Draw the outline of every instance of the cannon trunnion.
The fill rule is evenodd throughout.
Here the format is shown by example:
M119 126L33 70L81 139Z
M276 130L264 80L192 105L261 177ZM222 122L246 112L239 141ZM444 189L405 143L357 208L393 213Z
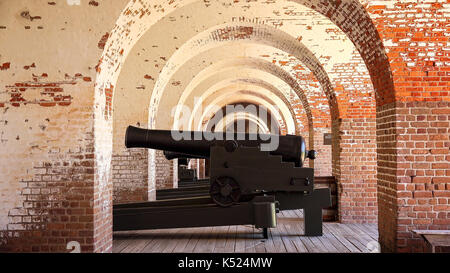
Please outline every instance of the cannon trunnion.
M261 151L260 145L267 142L258 139L249 141L253 136L248 135L240 136L242 140L222 140L218 141L196 140L185 140L178 142L172 139L170 131L154 131L128 127L126 141L126 147L140 147L165 150L166 157L174 158L193 157L210 159L210 195L206 196L132 204L114 205L113 226L114 231L127 230L173 228L250 224L263 229L264 237L268 236L267 229L276 226L276 213L282 210L304 209L305 236L322 236L322 209L331 206L330 190L326 188L318 189L314 188L314 169L302 167L306 158L314 159L315 155L314 151L307 151L303 138L294 136L279 136L279 147L273 151Z

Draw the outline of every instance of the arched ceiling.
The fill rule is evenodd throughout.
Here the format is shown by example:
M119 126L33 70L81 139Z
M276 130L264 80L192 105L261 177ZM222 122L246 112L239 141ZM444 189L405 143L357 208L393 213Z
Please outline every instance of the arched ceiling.
M343 29L356 46L358 51L362 51L362 45L356 41L360 38L357 33L367 33L369 40L378 41L367 45L374 47L373 54L385 56L378 37L377 33L363 7L359 2L350 0L334 2L317 0L275 1L271 2L254 0L250 3L242 1L201 1L185 0L168 2L162 1L132 1L124 12L111 36L112 38L107 48L105 56L111 60L102 60L108 63L101 66L111 65L113 69L102 70L101 75L108 77L110 81L115 82L117 73L113 75L112 71L117 71L137 41L152 27L166 16L168 22L185 23L176 29L184 32L187 36L192 37L194 32L198 33L206 29L207 22L214 22L215 25L235 21L258 22L284 29L289 22L294 22L294 37L306 41L313 40L318 34L320 28L335 37L335 33L340 33L339 28ZM329 53L343 44L339 42L337 47L330 47L325 50ZM335 40L348 41L344 35ZM177 49L177 42L172 40L170 44ZM179 45L185 43L178 36L172 38L181 41ZM197 14L202 13L203 16L189 16L189 14ZM115 37L124 32L126 33L125 37ZM136 16L136 20L127 21L127 17L132 18ZM354 25L355 19L359 19L359 24ZM309 34L314 37L303 39ZM347 28L350 24L353 28ZM343 16L344 14L353 16ZM169 40L170 35L166 35Z
M332 86L327 74L323 67L313 53L305 46L300 42L286 33L273 27L266 26L247 23L231 23L229 24L216 26L198 35L191 39L178 50L168 61L159 75L152 94L152 98L150 104L150 116L154 116L158 108L161 97L173 74L188 60L195 57L200 53L210 48L219 47L229 43L241 43L245 41L252 44L265 44L279 49L295 57L307 66L314 74L321 84L322 87L329 100L329 104L338 111Z
M236 112L232 117L226 116L221 119L217 123L214 127L214 131L230 131L230 126L234 126L237 124L235 132L243 132L241 126L246 127L250 127L249 123L253 124L255 129L259 130L260 133L266 134L270 134L271 131L265 121L264 121L257 116L244 112ZM212 130L212 127L210 123L207 123L203 130Z
M280 128L286 132L284 133L295 134L296 128L296 123L295 118L290 115L286 106L283 105L279 98L275 96L271 98L264 96L265 91L263 88L251 85L247 85L243 90L241 86L230 86L217 91L221 95L212 97L205 101L203 111L197 108L193 115L200 118L190 119L190 125L189 130L200 130L206 122L212 119L215 114L227 105L235 105L241 102L251 103L251 104L264 107L268 110L280 125ZM224 113L225 116L228 113Z
M248 115L236 115L236 119L227 121L223 120L221 122L223 123L218 125L219 127L217 128L222 128L219 126L223 126L224 130L222 131L231 131L241 133L247 132L249 133L253 133L270 134L270 130L266 126L266 125L259 120L255 118L247 116Z
M238 71L246 69L252 69L261 73L261 77L265 80L269 77L271 83L283 92L286 98L293 96L300 100L303 107L301 109L303 114L307 115L308 122L312 124L311 110L309 104L306 94L311 94L311 91L305 92L298 84L295 78L292 70L284 69L269 61L263 58L270 55L262 55L274 48L269 48L259 45L258 46L242 44L237 45L235 44L226 47L222 47L216 51L231 52L226 56L216 56L215 51L208 54L202 54L196 61L192 60L185 64L186 70L192 71L194 77L189 82L180 96L179 105L184 105L193 88L197 86L203 81L215 75L221 75L226 71L231 70ZM206 64L204 70L202 64L203 60L210 60L210 65ZM328 104L323 101L324 107L328 109ZM239 52L239 54L232 54L232 52ZM307 90L310 86L305 86ZM273 51L271 55L276 54Z
M289 100L289 96L284 93L290 93L289 86L278 78L269 73L259 70L244 68L239 69L231 68L220 70L219 72L210 77L206 78L193 90L186 89L184 93L188 93L188 96L177 104L181 106L186 106L194 111L198 108L198 105L194 105L196 98L203 100L205 105L208 103L205 98L218 96L222 94L219 90L229 86L234 86L235 90L244 89L248 86L252 86L259 87L262 91L261 95L271 98L271 101L280 104L277 104L282 111L284 116L290 116L294 118L296 133L302 130L297 124L296 119L296 115ZM174 116L175 122L173 127L178 128L179 115L181 114L177 111ZM176 110L181 110L181 107L180 108Z
M356 48L343 32L327 18L313 10L299 4L280 1L276 3L257 3L247 10L242 18L243 5L224 6L218 1L206 7L203 2L192 3L176 10L156 23L142 35L129 55L121 71L121 79L131 79L124 84L120 79L116 88L120 95L115 97L115 109L118 113L117 121L124 120L123 123L130 123L123 115L120 104L127 104L122 101L137 97L136 101L148 101L149 105L168 104L158 97L159 91L172 99L177 97L176 89L180 90L182 95L185 89L194 86L193 81L201 81L202 77L194 77L215 65L219 57L213 58L212 52L223 51L222 62L239 63L240 55L230 59L231 54L237 55L236 48L240 47L251 54L243 54L243 57L259 58L255 68L273 72L281 79L286 82L296 91L285 95L290 98L290 104L295 106L297 111L306 112L305 105L314 104L312 112L316 111L317 120L327 116L317 111L324 109L324 85L332 96L335 92L343 94L344 102L351 102L351 98L373 93L369 85L354 89L361 93L354 97L346 93L349 85L341 84L341 73L333 73L341 63L355 62L357 66L349 68L348 74L357 73L366 75L370 86L370 78L366 67ZM202 9L220 11L220 16L197 18L196 14ZM140 107L135 107L142 110L138 118L134 117L128 120L140 120L144 126L147 122L155 122L152 117L161 115L150 115L150 121L145 116L145 110ZM195 70L189 64L206 57L211 63L205 62ZM320 85L317 78L328 78L330 82ZM310 68L319 69L318 77L313 74ZM160 108L151 106L152 112ZM251 66L252 62L239 65ZM185 81L178 75L184 75ZM296 56L300 53L307 56ZM152 100L148 99L151 92ZM268 14L268 9L274 13ZM264 60L267 64L261 65Z
M208 131L219 131L222 129L226 129L231 123L239 120L248 122L252 121L261 131L265 133L280 134L280 123L274 118L272 113L266 107L257 105L242 101L240 101L235 104L231 105L227 105L223 107L210 118L203 123L204 125L203 130Z

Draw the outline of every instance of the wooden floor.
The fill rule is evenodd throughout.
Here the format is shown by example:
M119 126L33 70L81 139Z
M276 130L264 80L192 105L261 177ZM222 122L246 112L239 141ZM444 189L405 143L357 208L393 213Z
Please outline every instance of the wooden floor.
M374 245L376 248L378 237L376 224L354 224L324 223L324 235L320 237L303 237L303 219L302 210L297 211L284 211L278 215L277 229L270 229L269 239L264 240L260 231L250 226L234 226L178 229L118 232L114 232L113 253L149 253L153 252L164 253L182 252L187 253L241 253L248 252L252 253L299 252L303 253L310 252L330 252L334 253L363 252L372 252Z

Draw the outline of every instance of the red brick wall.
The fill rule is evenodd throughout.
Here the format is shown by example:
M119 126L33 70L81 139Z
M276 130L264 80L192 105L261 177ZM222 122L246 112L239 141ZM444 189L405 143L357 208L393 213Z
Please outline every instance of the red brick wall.
M342 222L375 223L377 220L377 191L376 170L377 166L375 118L350 118L348 119L340 119L333 122L333 132L339 132L339 135L333 136L333 175L337 178L338 190L338 202L339 220Z
M314 149L318 154L317 158L314 161L314 170L315 176L332 176L332 145L324 145L324 134L332 131L329 129L321 128L316 130L315 129L314 138Z
M157 190L161 189L165 189L176 188L178 180L177 174L178 174L177 170L178 166L176 160L169 161L165 157L162 151L156 151L155 174L156 188Z
M402 251L422 251L423 244L421 239L410 232L414 229L450 229L450 138L450 102L408 102L406 103L397 103L396 108L397 116L396 121L397 129L396 133L397 143L397 204L398 208L397 235L397 250Z
M2 24L0 30L9 43L4 45L0 67L2 83L6 78L0 109L3 113L1 143L6 152L7 147L29 148L27 167L13 169L21 172L22 178L12 177L7 186L20 183L19 206L10 210L7 228L1 232L1 249L21 251L65 251L65 245L70 240L80 241L83 251L111 251L111 235L113 183L114 170L109 175L110 125L115 78L133 40L132 25L146 14L140 5L150 9L144 2L136 1L138 8L132 7L122 14L127 18L111 32L113 48L106 46L104 57L99 57L105 45L102 37L106 31L110 31L127 1L113 2L118 7L102 10L106 3L81 9L56 5L41 6L29 0L27 5L33 14L42 7L48 17L33 21L2 10ZM421 241L410 232L414 228L435 229L448 229L449 183L449 95L448 1L364 1L368 14L358 2L318 0L301 2L331 19L354 43L369 71L375 93L370 95L377 101L377 174L378 218L381 245L385 251L419 251L423 249ZM312 74L307 82L325 89L324 95L314 99L331 102L330 116L333 120L333 172L340 182L341 216L346 221L373 221L373 145L364 141L373 138L372 132L357 123L373 125L374 113L363 115L366 105L363 99L351 107L350 99L359 96L359 90L367 91L365 79L347 75L343 81L328 83L321 67L316 67L321 77L318 81ZM176 168L157 158L154 178L161 189L174 182L170 177ZM63 25L65 20L71 27L95 30L75 33L78 40L87 41L78 49L75 42L67 50L60 44L68 44L75 34L62 28L58 33L50 26ZM27 31L27 39L46 37L51 42L41 49L34 44L25 50L11 49L9 45L24 46L21 31ZM22 133L28 127L35 140L24 143L16 132ZM9 154L1 150L2 156L8 165L23 153ZM95 71L101 76L96 96L101 98L93 103ZM55 51L74 62L58 62L53 66L55 55L47 53ZM336 66L333 73L345 73L347 68L355 69L354 63ZM50 115L52 131L41 132L47 125L42 119L43 114ZM313 116L328 118L328 112L314 113L317 105L311 104ZM63 124L70 133L52 135ZM19 120L29 119L32 125L17 125ZM77 149L65 150L70 141L76 143ZM65 17L52 16L57 8ZM87 91L79 87L81 83L90 87ZM91 124L93 111L97 123ZM47 145L35 145L36 139ZM70 117L70 127L64 122ZM10 130L12 122L18 126ZM361 156L360 149L368 149ZM102 18L102 24L98 25L98 18ZM122 41L114 35L124 36ZM95 146L94 140L103 144ZM103 112L100 116L95 109ZM283 65L289 65L286 59Z
M368 10L385 44L395 87L395 103L381 97L377 110L378 176L379 227L381 245L384 251L424 251L422 240L411 233L411 229L448 229L448 198L449 194L447 157L449 145L448 118L450 81L448 63L448 1L404 2L396 2L368 6ZM389 97L387 92L378 94L382 97Z
M204 179L205 177L205 161L204 159L200 159L199 161L198 159L198 174L197 174L199 179Z
M189 161L188 168L191 169L196 170L197 176L198 179L198 164L197 159L192 159Z
M149 201L149 192L153 188L149 186L148 173L148 151L145 149L131 149L119 155L113 155L112 160L112 179L114 188L113 193L114 204Z
M377 188L378 210L378 218L379 240L383 251L394 251L397 225L397 211L396 172L397 164L395 158L396 153L395 120L395 103L391 103L377 108Z
M15 252L66 252L67 243L74 241L79 243L83 252L90 252L95 250L95 242L93 226L94 218L93 196L94 192L94 157L92 145L81 149L74 150L61 156L58 149L51 150L48 155L48 160L34 164L32 178L20 180L23 203L19 206L9 211L9 223L6 230L0 231L0 251ZM89 135L92 141L92 134Z

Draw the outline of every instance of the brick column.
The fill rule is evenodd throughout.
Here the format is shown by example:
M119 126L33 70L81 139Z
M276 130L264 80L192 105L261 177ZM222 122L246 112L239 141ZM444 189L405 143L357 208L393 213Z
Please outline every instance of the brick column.
M189 163L189 168L195 170L196 170L197 175L197 179L199 179L199 162L198 164L199 159L191 159Z
M198 161L197 159L198 167L197 169L198 173L198 179L205 179L205 160L203 159L199 159Z
M92 148L87 147L61 157L57 152L48 155L48 159L39 163L35 163L32 170L33 176L29 179L20 180L23 203L19 207L9 210L9 223L6 230L0 231L0 251L15 252L67 252L66 246L69 242L73 241L78 243L82 252L94 252L93 238L94 204L93 196L94 192L94 165Z
M123 203L140 202L148 201L149 193L149 189L151 190L148 179L148 151L145 149L130 149L119 154L113 155L112 160L113 200L115 204Z
M450 102L398 102L384 106L384 113L389 112L389 117L384 119L385 122L379 125L379 130L386 130L387 124L391 127L395 126L395 130L390 129L391 135L384 137L383 147L385 163L381 165L383 176L380 175L379 193L380 207L380 240L385 251L420 252L426 250L422 240L411 232L415 229L450 229L450 143L449 139L450 127ZM391 144L386 145L389 139Z
M83 252L110 252L112 245L112 236L111 232L112 216L111 206L112 202L112 185L105 183L101 185L96 180L93 141L93 134L89 132L83 137L86 141L86 146L67 150L57 147L53 147L43 156L44 160L33 162L33 166L30 170L31 176L27 179L20 179L21 190L20 194L22 201L18 206L10 210L8 214L9 222L5 230L0 231L0 251L15 252L68 252L69 242L77 250Z
M376 171L377 162L376 147L376 122L374 118L346 118L344 119L333 120L333 175L336 177L338 185L338 199L339 221L346 223L375 223L377 220L377 200L376 196L377 192Z
M395 103L391 103L377 108L377 190L378 212L378 219L379 241L383 252L390 252L395 251L395 244L397 221L397 211L396 170L397 166L396 157L396 123L395 125L396 116Z
M318 154L317 158L313 161L314 163L314 170L315 176L332 176L332 145L324 145L324 133L329 133L332 131L328 128L314 128L314 149Z
M177 175L174 175L175 172L177 172L177 163L175 167L173 160L172 162L166 159L162 151L156 151L155 160L155 177L156 189L166 189L173 188L177 187L177 181L175 181Z
M171 164L172 182L172 188L178 188L178 179L179 181L178 172L178 159L173 159L171 163L173 164Z

